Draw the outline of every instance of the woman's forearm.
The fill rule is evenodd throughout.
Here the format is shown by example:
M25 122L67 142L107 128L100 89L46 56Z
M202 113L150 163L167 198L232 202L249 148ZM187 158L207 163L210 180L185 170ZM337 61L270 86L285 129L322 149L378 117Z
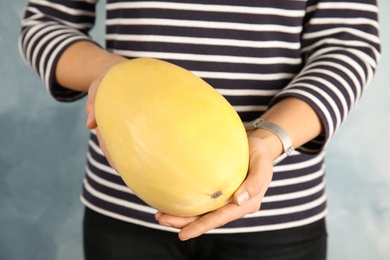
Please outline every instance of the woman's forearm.
M301 99L290 97L281 100L262 115L263 120L269 121L278 125L284 129L287 132L291 139L293 147L297 148L318 136L323 130L322 124L320 118L312 107ZM275 134L265 129L258 128L258 129L249 132L247 137L258 137L264 140L271 151L274 159L283 153L283 147L281 142Z
M92 81L98 77L105 69L118 62L126 60L125 58L111 53L101 48L92 42L88 41L79 41L67 48L61 56L57 65L55 75L55 79L58 84L67 88L83 92L87 91Z

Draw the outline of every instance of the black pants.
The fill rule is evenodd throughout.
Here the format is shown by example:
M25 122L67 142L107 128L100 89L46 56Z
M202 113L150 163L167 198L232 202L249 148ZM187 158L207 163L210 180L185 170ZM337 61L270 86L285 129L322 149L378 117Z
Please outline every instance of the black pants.
M128 260L136 259L149 260L163 260L210 259L214 260L225 259L240 260L253 259L268 260L272 259L289 260L326 260L327 237L325 221L323 220L301 227L275 231L231 234L208 234L186 241L180 241L176 233L157 230L136 225L107 217L86 208L84 220L84 252L86 260L109 260L113 259Z

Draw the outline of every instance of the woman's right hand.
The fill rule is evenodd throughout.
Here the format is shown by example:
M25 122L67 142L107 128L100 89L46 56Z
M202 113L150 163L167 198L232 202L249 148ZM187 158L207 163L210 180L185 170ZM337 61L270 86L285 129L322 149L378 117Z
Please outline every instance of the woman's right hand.
M96 121L94 109L94 106L96 94L99 86L104 77L112 67L121 62L127 59L124 58L122 59L117 59L105 69L103 71L95 80L93 80L88 90L88 96L85 108L86 110L87 119L86 126L89 129L95 129L96 133L99 143L99 145L102 151L111 167L115 168L115 166L108 152L105 144L101 135Z
M100 83L108 71L117 64L128 59L110 52L102 48L96 43L89 41L78 41L69 46L63 53L60 58L56 67L55 79L56 83L66 88L82 92L88 92L88 99L86 105L86 110L87 118L86 127L90 129L96 129L97 136L99 140L99 144L110 164L113 165L100 134L95 117L94 106L95 97Z

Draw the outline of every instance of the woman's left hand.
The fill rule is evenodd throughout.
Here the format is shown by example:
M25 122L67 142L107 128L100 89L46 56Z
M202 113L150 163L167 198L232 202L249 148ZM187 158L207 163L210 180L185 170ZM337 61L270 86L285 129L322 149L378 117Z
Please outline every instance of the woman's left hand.
M180 229L179 236L180 240L187 240L201 235L211 230L224 225L232 221L243 217L248 214L253 213L259 210L264 195L267 190L272 178L273 172L273 159L269 148L264 141L258 137L248 137L250 157L248 174L245 180L233 195L232 200L230 203L216 210L200 216L188 217L180 217L171 215L158 211L155 216L158 222L162 225L175 228Z

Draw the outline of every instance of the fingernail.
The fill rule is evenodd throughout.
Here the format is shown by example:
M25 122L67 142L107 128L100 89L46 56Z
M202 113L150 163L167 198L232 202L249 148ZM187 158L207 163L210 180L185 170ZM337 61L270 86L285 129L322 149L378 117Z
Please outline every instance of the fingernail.
M157 220L158 222L158 220L162 214L162 213L158 211L157 213L156 211L155 218Z
M246 191L244 191L240 193L237 199L238 205L241 205L245 203L249 198L249 193Z
M179 232L179 239L182 241L186 241L190 239L191 238L181 236Z

